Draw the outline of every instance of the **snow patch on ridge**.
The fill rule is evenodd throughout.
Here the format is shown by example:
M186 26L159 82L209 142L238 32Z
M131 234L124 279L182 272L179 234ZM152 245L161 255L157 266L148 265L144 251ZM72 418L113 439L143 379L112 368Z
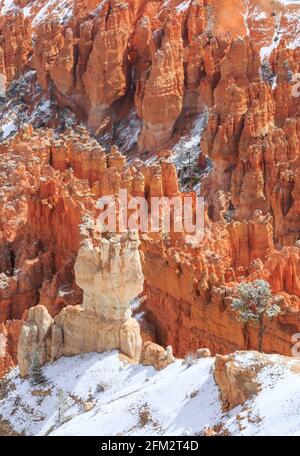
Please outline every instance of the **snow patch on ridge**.
M55 18L61 23L68 21L72 17L73 7L73 0L49 0L44 3L42 2L32 0L23 8L16 5L13 0L0 0L0 15L6 15L15 12L15 13L22 12L25 17L32 17L35 13L38 9L38 11L32 22L33 26L37 25L44 20L51 18Z
M116 143L118 144L119 149L122 153L126 153L132 149L136 145L138 137L142 128L143 122L138 116L135 110L133 108L126 117L119 122L116 128L115 135L117 139Z
M289 5L294 4L296 5L300 3L300 0L278 0L279 2L284 4L285 5Z
M183 366L180 360L158 372L151 367L125 364L120 361L118 352L113 352L102 354L91 353L70 358L61 358L55 364L46 366L44 371L49 383L42 388L50 393L42 398L33 394L28 380L21 380L18 376L18 370L14 369L8 375L10 382L15 384L16 388L11 390L5 400L0 401L0 413L4 419L9 420L14 429L27 435L109 435L121 434L126 435L153 435L157 434L182 435L189 429L194 433L198 433L207 425L212 425L221 418L221 405L218 398L218 389L211 374L212 358L202 359L192 367ZM68 408L66 412L66 423L60 426L58 422L58 394L62 389L68 397ZM96 405L90 412L84 413L82 406L83 401L92 401ZM148 422L141 422L141 414L144 410L148 416ZM191 392L197 392L194 397L190 397Z
M214 358L203 358L195 361L191 366L178 360L161 371L155 371L153 367L128 364L122 361L117 351L100 354L93 353L61 358L53 364L44 365L44 373L47 379L47 384L32 388L28 380L19 378L18 369L14 369L5 377L8 381L7 389L0 403L0 414L3 420L7 420L16 432L28 435L170 435L201 435L207 428L221 430L228 435L300 435L300 371L299 360L276 355L266 355L266 363L259 369L256 380L260 386L260 391L242 405L236 407L229 412L223 412L219 396L219 391L214 379ZM238 352L234 354L235 363L243 369L251 368L254 372L258 361L256 352ZM63 390L65 398L64 419L59 423L60 394ZM84 406L87 401L93 408L87 413Z
M5 15L14 10L18 9L18 8L15 4L13 0L2 0L2 1L0 4L0 14Z
M46 19L53 17L58 19L61 24L67 21L72 17L73 7L73 0L65 0L57 2L57 0L49 0L41 9L35 17L32 23L33 27Z
M282 16L281 14L276 17L276 22L274 32L271 43L267 46L262 47L260 51L260 54L262 62L269 59L270 56L273 50L276 49L280 42L280 38L283 32L283 31L280 27Z
M199 182L195 182L195 185L189 181L191 176L192 171L197 170L199 156L201 152L200 143L202 135L207 125L208 117L208 111L206 108L195 120L189 133L182 136L179 140L173 147L172 161L173 161L179 174L183 190L187 189L185 183L189 186L192 184L194 190L198 190Z

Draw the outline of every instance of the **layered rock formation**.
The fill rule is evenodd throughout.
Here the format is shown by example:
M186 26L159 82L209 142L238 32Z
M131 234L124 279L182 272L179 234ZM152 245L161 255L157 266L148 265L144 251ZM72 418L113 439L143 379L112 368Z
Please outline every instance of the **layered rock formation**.
M181 22L175 17L168 20L162 33L161 43L159 49L149 47L152 52L151 58L152 62L150 76L146 81L142 79L138 81L135 95L137 110L140 116L144 121L144 125L139 140L139 147L142 151L146 149L155 150L161 145L170 139L174 124L182 109L183 97L184 76L183 65L183 46L181 34ZM146 24L150 24L143 18Z
M269 49L275 48L280 35L277 31L283 31L285 42L281 45L294 47L297 42L297 8L293 5L284 6L279 2L269 5L263 0L228 0L221 6L216 0L155 2L107 0L103 2L87 1L65 2L63 9L56 0L50 3L42 0L32 5L2 5L1 12L0 32L3 37L3 49L4 61L1 79L10 81L20 74L26 64L36 69L39 82L44 89L52 88L61 105L69 106L96 131L100 132L108 125L112 126L128 108L128 102L134 98L137 111L144 123L139 140L139 150L154 150L170 139L175 123L184 109L201 111L204 105L214 105L214 90L219 80L230 77L244 83L256 74L260 63L252 43L266 55ZM257 16L263 18L258 28ZM31 47L31 36L34 36L34 43Z
M214 371L214 377L219 389L224 411L228 411L239 405L243 405L253 397L257 396L261 389L264 381L263 377L260 377L260 373L264 370L271 370L275 367L280 376L284 372L299 374L299 360L281 356L269 356L256 352L248 352L242 351L224 356L218 355L215 360Z
M53 320L44 306L40 305L33 307L29 310L27 321L23 324L18 345L18 361L21 377L28 374L33 353L38 352L42 363L54 360L63 355L69 356L87 352L101 352L117 349L132 359L138 361L140 357L142 345L139 325L137 321L131 317L130 301L142 291L143 283L143 277L138 249L138 237L136 233L127 233L121 238L115 237L110 240L95 238L89 238L85 240L80 248L75 265L76 282L83 290L83 306L66 306Z
M17 362L17 349L19 337L23 321L19 320L14 320L12 321L7 321L5 324L3 323L0 324L0 374L1 376L11 368L15 366Z
M1 261L0 316L1 322L22 318L24 311L37 304L44 305L48 310L51 316L55 316L64 306L80 304L82 300L82 288L86 288L85 265L77 271L79 275L76 284L74 265L76 259L83 236L87 236L94 225L97 217L101 211L96 206L98 197L117 193L121 189L128 189L128 199L149 194L154 194L160 189L161 194L171 195L179 193L177 182L173 180L176 175L174 165L167 160L163 160L158 164L149 168L138 161L128 167L124 156L114 147L107 155L82 126L74 131L69 131L55 139L50 130L44 131L34 130L29 126L25 126L16 137L2 144L1 155L2 202L1 209ZM125 318L127 302L141 292L139 279L135 286L131 275L137 267L130 248L122 248L121 260L111 264L112 270L108 269L102 278L102 297L108 309L117 308L115 318ZM119 266L119 261L127 261L126 272L118 278L115 271ZM16 352L16 347L9 347L5 363L11 364L11 355ZM115 291L119 279L119 294L113 303L111 293ZM86 263L90 263L89 255L95 261L94 252L86 250ZM132 290L126 289L128 280L132 282ZM133 237L130 241L133 245L138 242ZM122 299L126 303L123 311L121 306ZM118 254L119 245L116 241L115 249ZM94 268L100 267L100 258ZM96 298L92 293L90 297L94 302ZM151 179L155 174L156 180Z

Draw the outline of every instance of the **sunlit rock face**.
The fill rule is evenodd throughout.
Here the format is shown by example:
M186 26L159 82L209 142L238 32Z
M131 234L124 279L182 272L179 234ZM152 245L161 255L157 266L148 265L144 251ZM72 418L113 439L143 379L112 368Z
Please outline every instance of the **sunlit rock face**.
M86 240L79 250L75 265L75 275L77 284L84 290L83 299L83 308L92 311L100 317L107 320L125 320L131 316L130 302L143 291L143 276L138 248L139 242L137 233L129 232L122 238L101 239L98 246L93 246L92 240Z
M77 284L83 289L83 306L66 306L53 320L44 306L39 305L30 309L27 320L23 325L20 336L18 348L18 360L21 376L28 375L32 354L38 351L42 363L54 360L63 355L69 356L87 352L102 352L114 349L118 349L133 360L139 361L142 345L139 323L131 317L130 301L143 291L143 276L138 248L139 242L137 233L129 232L122 236L105 239L89 238L84 240L79 250L75 265L75 275Z
M283 45L285 49L297 47L299 20L297 4L276 1L271 4L264 0L226 0L221 4L215 0L201 0L161 2L145 2L141 0L67 1L62 8L58 2L41 0L31 5L1 3L0 32L3 38L1 55L5 56L1 80L13 81L25 68L31 66L36 69L38 80L44 90L51 85L60 104L68 106L88 122L89 126L96 132L103 131L109 117L111 123L117 122L128 108L128 103L133 103L143 123L138 143L141 151L154 151L163 146L171 137L176 120L186 108L198 111L216 102L214 92L221 76L221 87L225 88L225 79L233 78L239 84L245 84L257 77L260 64L258 50L264 59Z

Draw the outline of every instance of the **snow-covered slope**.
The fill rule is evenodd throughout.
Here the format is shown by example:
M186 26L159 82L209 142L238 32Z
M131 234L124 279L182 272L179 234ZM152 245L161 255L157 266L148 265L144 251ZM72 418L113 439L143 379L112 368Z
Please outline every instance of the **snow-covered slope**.
M0 403L0 418L7 420L16 432L30 435L199 435L209 428L226 435L285 435L300 434L300 388L299 375L295 369L284 369L280 363L276 364L277 355L269 355L272 362L259 372L258 379L262 386L260 393L255 397L227 413L223 412L218 389L213 376L214 358L202 358L190 366L179 360L158 373L151 367L128 364L120 358L117 352L103 354L87 354L69 358L62 358L52 365L47 365L44 370L48 382L42 387L32 388L28 380L21 380L18 376L18 370L14 369L7 377ZM240 363L250 364L255 362L255 356L250 352L239 358Z
M198 364L188 368L178 361L159 373L151 367L126 364L120 360L117 351L105 354L90 354L68 358L62 358L53 365L48 365L45 369L45 374L50 383L42 389L51 391L49 395L44 397L32 396L32 388L27 380L20 380L17 368L9 374L10 385L14 384L7 396L0 404L0 413L4 419L9 420L15 430L27 434L45 434L51 430L54 435L108 435L121 433L125 435L179 434L200 432L206 424L212 425L220 420L221 408L218 398L218 389L213 380L211 370L213 359L202 359ZM60 388L68 394L69 407L65 414L67 418L74 418L57 428L59 398L57 398ZM82 401L95 401L95 408L89 412L84 413ZM196 397L189 397L194 393Z
M33 18L32 26L38 26L39 23L51 17L56 18L61 23L67 22L71 18L73 6L73 0L32 0L27 3L26 6L22 7L18 5L12 0L0 0L0 15L6 15L21 12L27 17Z

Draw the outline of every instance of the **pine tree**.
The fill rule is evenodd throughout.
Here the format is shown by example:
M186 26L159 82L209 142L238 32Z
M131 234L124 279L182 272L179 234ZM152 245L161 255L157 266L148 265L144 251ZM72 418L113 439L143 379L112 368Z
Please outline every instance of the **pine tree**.
M65 415L69 407L69 402L68 397L65 392L61 389L59 389L57 396L57 423L59 426L66 422L69 418Z
M274 301L269 284L263 280L257 280L251 283L242 283L236 288L240 297L233 299L232 308L238 313L238 319L246 324L250 321L258 322L258 348L259 352L262 352L263 346L263 339L266 327L265 324L266 319L270 320L276 317L280 313L281 309Z
M44 375L40 361L40 356L38 351L35 351L33 355L29 372L30 378L30 383L34 386L41 384L46 382L46 379Z

